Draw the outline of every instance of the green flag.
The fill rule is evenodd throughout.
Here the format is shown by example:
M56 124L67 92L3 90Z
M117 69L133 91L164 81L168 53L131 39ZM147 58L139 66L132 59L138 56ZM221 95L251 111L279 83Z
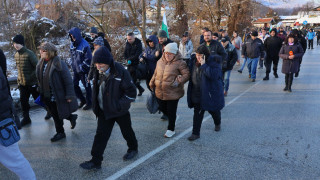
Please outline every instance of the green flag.
M167 22L165 14L165 11L164 13L162 23L161 29L167 32L167 35L169 39L169 36Z

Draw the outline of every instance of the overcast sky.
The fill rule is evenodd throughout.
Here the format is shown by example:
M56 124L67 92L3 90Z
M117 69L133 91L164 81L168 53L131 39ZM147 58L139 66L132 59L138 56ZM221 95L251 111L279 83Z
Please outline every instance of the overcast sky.
M305 4L309 1L307 0L257 0L259 1L263 3L263 4L273 8L288 8L301 5ZM320 6L320 0L314 0L315 4L315 5Z

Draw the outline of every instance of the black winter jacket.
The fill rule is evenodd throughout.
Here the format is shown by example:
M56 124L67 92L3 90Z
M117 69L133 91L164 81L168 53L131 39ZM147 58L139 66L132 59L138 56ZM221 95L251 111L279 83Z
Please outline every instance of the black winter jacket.
M0 69L0 121L5 119L8 118L12 117L12 99L9 94L8 90L8 86L7 81L3 73L1 67Z
M130 107L131 102L135 101L136 95L136 88L132 80L128 71L124 69L122 65L114 61L110 67L110 73L109 77L105 81L105 89L103 93L103 111L106 119L109 119L125 115L128 111ZM93 111L97 117L99 115L100 110L98 98L100 85L99 77L99 72L95 70L94 77L95 81L93 83Z
M242 49L242 55L243 55L249 58L254 59L252 58L264 57L264 50L263 41L262 43L261 39L257 38L254 40L253 40L250 38L243 44Z
M208 48L209 48L210 53L211 57L213 55L217 55L221 56L222 60L223 61L227 60L228 56L227 58L227 54L224 48L221 43L215 40L211 40L210 44ZM205 42L201 45L206 45L206 42Z
M139 64L139 57L142 52L142 45L141 40L140 40L137 38L135 38L135 40L132 45L128 42L126 42L125 50L124 53L124 57L126 61L131 60L131 66L134 66Z
M225 47L225 49L228 55L228 58L224 60L223 59L222 66L222 71L225 71L232 70L234 65L236 62L238 58L237 52L235 47L230 43Z
M276 36L271 37L273 36L269 37L265 40L264 45L267 55L266 59L277 58L279 57L279 52L282 46L282 41L280 37Z

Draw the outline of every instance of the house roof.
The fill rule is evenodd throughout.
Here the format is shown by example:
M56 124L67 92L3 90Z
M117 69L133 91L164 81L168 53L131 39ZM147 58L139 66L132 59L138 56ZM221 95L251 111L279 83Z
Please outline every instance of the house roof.
M273 18L260 18L262 19L258 19L253 22L255 24L267 23L271 23L273 20Z

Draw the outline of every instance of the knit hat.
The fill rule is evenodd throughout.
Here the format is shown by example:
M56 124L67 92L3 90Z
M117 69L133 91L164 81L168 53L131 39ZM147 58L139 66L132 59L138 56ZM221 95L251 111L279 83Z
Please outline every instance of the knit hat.
M166 45L164 49L164 52L169 52L175 54L177 54L178 50L178 47L176 43L170 43Z
M278 29L274 28L272 30L271 28L270 34L273 30L275 33L276 34L277 34L277 30Z
M90 32L91 33L98 34L98 31L96 27L91 27Z
M215 32L211 35L214 36L219 37L219 34Z
M101 47L95 51L93 58L92 57L93 63L101 63L110 65L114 62L113 57L108 49L104 46Z
M227 35L225 38L224 36L221 40L221 42L226 43L224 42L230 41L229 37Z
M20 34L17 35L13 38L13 42L19 44L23 45L24 47L25 42L24 41L24 37Z
M49 42L44 42L37 48L39 49L47 51L50 51L57 52L57 49L54 44L53 44Z
M200 54L204 54L207 60L208 57L209 59L210 53L210 52L208 48L207 49L206 45L202 45L198 47L196 51L196 53Z
M163 38L167 38L168 36L167 37L167 32L163 30L160 30L158 33L158 37Z
M256 37L257 35L258 37L258 32L256 31L252 31L251 35Z
M95 44L100 46L104 46L104 39L103 38L99 36L99 37L96 38L93 42L93 44Z

